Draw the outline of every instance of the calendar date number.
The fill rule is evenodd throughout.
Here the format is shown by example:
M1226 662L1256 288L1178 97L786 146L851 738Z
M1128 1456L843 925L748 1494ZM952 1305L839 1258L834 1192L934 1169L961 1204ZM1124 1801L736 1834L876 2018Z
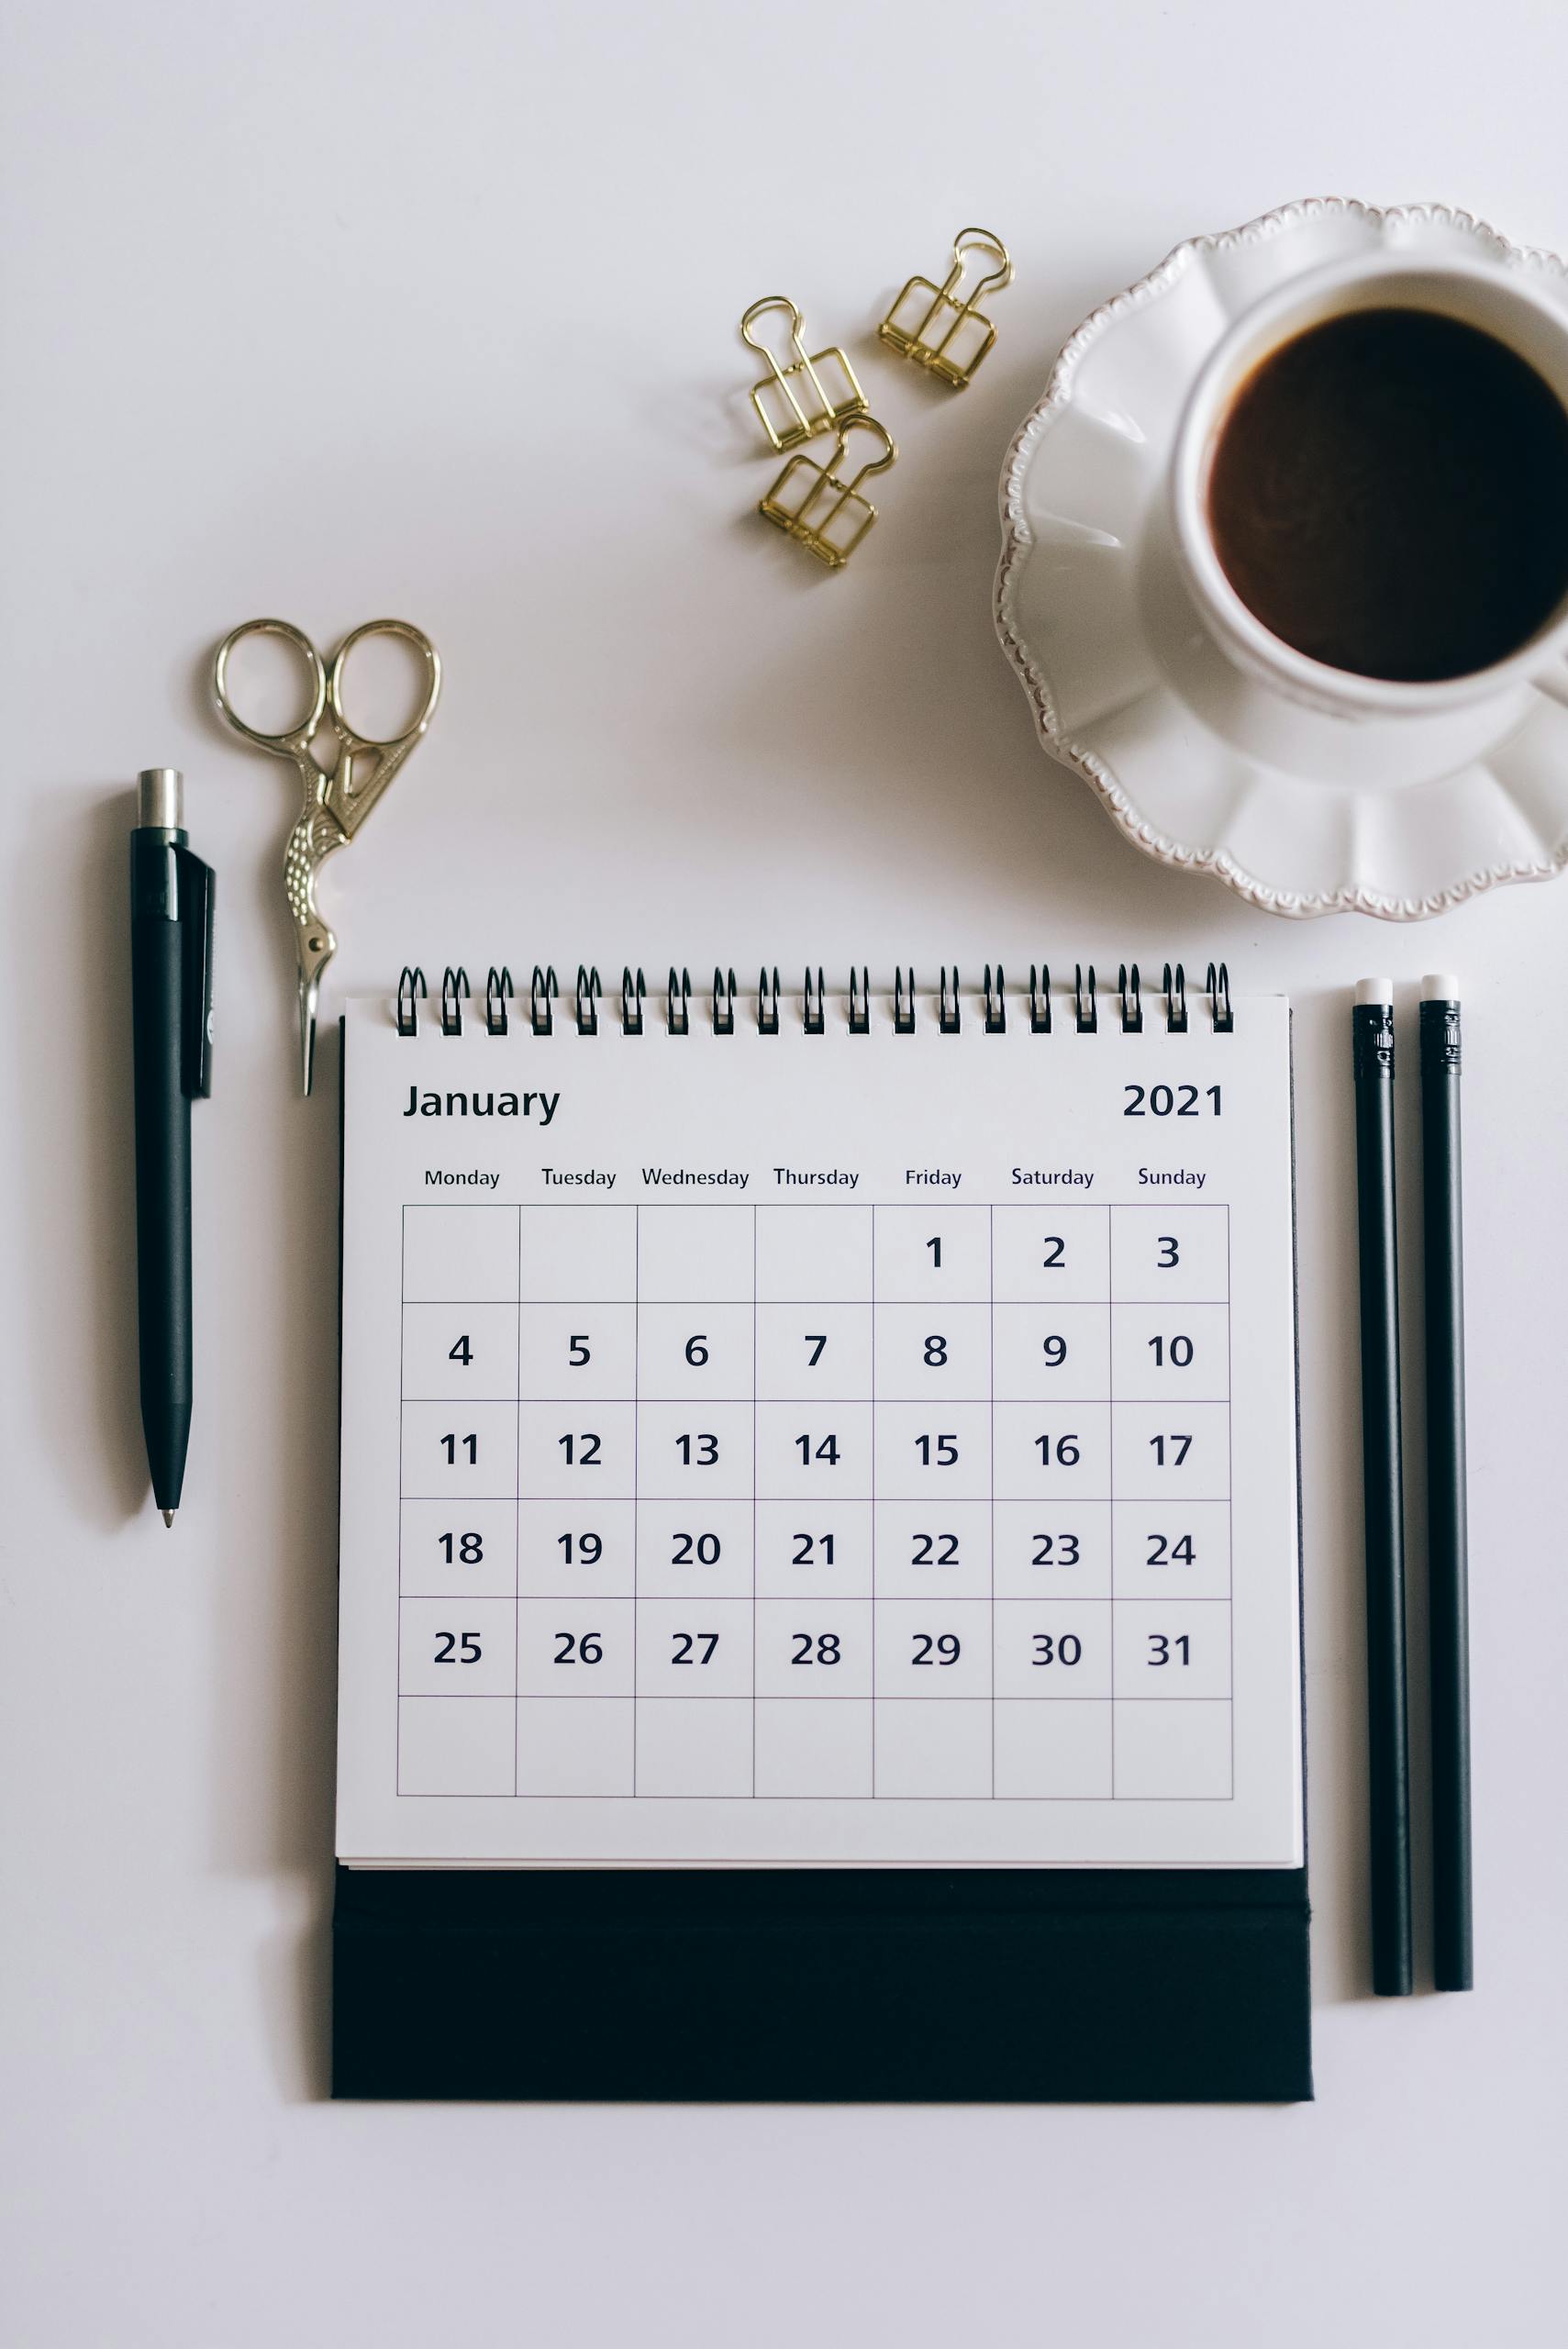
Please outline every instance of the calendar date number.
M434 1662L438 1664L472 1664L481 1662L483 1653L481 1635L476 1632L438 1631L435 1635Z
M960 1636L952 1633L936 1634L918 1632L912 1636L912 1664L916 1666L951 1667L958 1663L962 1651Z
M556 1632L557 1649L552 1661L557 1665L571 1665L580 1663L586 1665L595 1664L602 1661L603 1652L600 1634L593 1630L577 1634L562 1631Z

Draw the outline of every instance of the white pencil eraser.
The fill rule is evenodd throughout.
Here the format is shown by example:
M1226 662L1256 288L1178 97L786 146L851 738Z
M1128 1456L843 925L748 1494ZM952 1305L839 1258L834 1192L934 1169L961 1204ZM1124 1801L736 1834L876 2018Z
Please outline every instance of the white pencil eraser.
M1361 979L1356 985L1355 1000L1358 1005L1391 1006L1393 1001L1393 983L1386 977L1378 976Z
M1449 974L1437 974L1424 976L1421 983L1421 1001L1460 1001L1460 986L1456 977Z

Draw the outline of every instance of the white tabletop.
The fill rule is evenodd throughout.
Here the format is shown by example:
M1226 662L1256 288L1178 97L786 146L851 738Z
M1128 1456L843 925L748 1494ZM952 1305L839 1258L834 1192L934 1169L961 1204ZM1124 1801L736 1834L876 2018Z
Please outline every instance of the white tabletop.
M281 2341L934 2342L1015 2333L1174 2343L1544 2337L1560 2291L1564 1608L1559 1486L1564 1316L1562 947L1568 885L1504 890L1430 926L1287 925L1140 859L1040 749L989 618L1001 453L1066 331L1179 239L1315 191L1466 206L1522 241L1568 247L1560 121L1568 23L1535 0L1468 9L1332 0L1271 28L1252 6L806 6L792 11L281 0L262 13L61 0L11 8L0 121L8 348L4 480L10 971L4 1755L7 2200L0 2229L17 2340L57 2349L247 2349ZM326 1006L423 962L783 965L1095 959L1228 956L1237 989L1288 988L1296 1004L1310 1808L1318 2104L1287 2110L374 2109L324 2104L334 1618L336 1041L310 1105L293 1096L292 955L277 881L291 782L216 728L203 684L212 644L236 620L275 610L325 641L386 610L426 627L447 657L448 691L429 739L322 891L342 941ZM1368 1996L1353 1209L1346 1038L1351 982L1388 969L1406 1019L1435 963L1466 987L1479 1989L1390 2005ZM198 1405L184 1506L166 1535L146 1495L135 1391L124 876L131 776L152 762L186 770L193 840L219 870L217 1096L197 1116ZM848 343L904 448L873 538L833 581L752 517L769 469L751 447L738 313L766 291L796 296L815 340ZM984 374L955 400L867 344L886 299L972 219L1000 228L1018 264Z

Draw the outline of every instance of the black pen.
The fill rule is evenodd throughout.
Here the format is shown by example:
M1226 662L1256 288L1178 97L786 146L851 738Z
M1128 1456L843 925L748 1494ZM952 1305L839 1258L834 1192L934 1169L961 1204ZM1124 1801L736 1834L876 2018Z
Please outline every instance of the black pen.
M1473 1953L1461 1145L1461 1010L1457 981L1441 974L1424 979L1419 1014L1423 1166L1433 1864L1434 1980L1439 1990L1467 1990L1473 1987Z
M210 1091L211 954L214 882L212 870L191 852L183 824L183 780L177 771L153 768L139 775L138 818L130 841L130 910L140 1393L143 1425L154 1497L167 1525L172 1525L183 1486L193 1401L190 1101Z
M1352 1019L1358 1190L1367 1654L1371 1895L1373 1989L1380 1996L1407 1996L1413 1987L1406 1657L1404 1539L1394 1139L1394 1041L1392 984L1381 978L1359 982Z

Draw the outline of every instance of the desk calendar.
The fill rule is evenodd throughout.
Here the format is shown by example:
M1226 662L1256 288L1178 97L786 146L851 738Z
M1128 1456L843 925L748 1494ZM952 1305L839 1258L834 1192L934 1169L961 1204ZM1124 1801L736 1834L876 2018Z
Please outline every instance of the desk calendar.
M602 1013L590 1035L557 1006L546 1034L514 1006L504 1036L470 1005L455 1035L427 1015L405 1036L385 1002L354 1006L346 1035L339 1856L365 1865L1299 1865L1301 1826L1288 1016L1283 1000L1246 1000L1226 1032L1195 996L1186 1032L1170 1034L1162 998L1130 1033L1111 1004L1087 1034L1062 1009L1045 1034L1014 1006L1000 1034L959 998L957 1034L917 996L909 1034L880 1006L823 1005L820 1033L785 999L772 1034L738 1005L729 1034L694 1006L680 1033L649 1008L641 1034Z

